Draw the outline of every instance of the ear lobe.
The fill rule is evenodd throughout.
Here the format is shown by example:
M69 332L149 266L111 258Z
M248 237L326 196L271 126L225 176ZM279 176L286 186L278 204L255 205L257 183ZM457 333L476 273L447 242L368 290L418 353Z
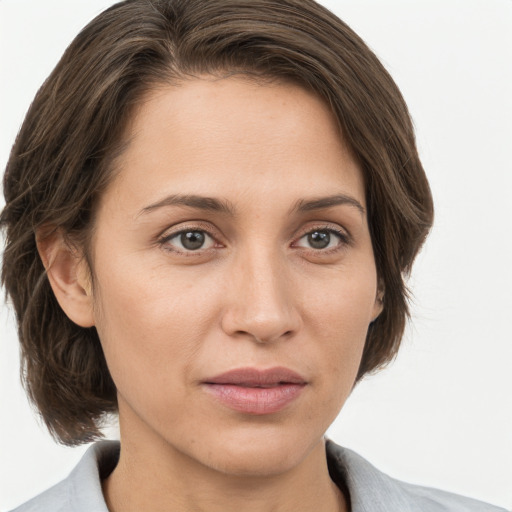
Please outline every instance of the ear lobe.
M87 264L81 252L67 241L60 230L55 230L43 236L39 232L36 237L36 241L39 254L46 270L47 276L57 301L70 320L82 327L92 327L94 323L92 289Z

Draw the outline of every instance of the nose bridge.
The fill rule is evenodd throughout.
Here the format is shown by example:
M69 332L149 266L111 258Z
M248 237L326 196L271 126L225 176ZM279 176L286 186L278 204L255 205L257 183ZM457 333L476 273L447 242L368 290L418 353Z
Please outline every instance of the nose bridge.
M285 267L278 252L268 247L258 245L258 247L249 248L238 255L232 278L232 285L229 301L223 320L224 330L230 334L245 334L260 342L267 342L276 340L282 336L294 332L298 327L298 315L294 306L290 280Z

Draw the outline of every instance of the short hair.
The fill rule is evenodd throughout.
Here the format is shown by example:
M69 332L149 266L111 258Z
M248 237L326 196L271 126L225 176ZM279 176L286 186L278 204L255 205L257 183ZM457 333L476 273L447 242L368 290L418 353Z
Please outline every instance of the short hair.
M117 411L116 388L109 373L96 329L80 327L67 318L54 296L36 247L36 234L48 225L65 233L72 240L79 240L85 251L99 197L112 177L112 161L122 148L124 128L143 96L155 86L186 80L201 74L243 74L259 79L291 81L313 92L328 105L338 123L343 138L362 168L366 190L367 214L379 282L385 293L382 313L369 327L357 379L382 367L396 356L408 317L408 293L405 280L433 221L433 208L431 192L417 152L413 127L406 105L396 84L371 50L342 20L312 0L125 0L103 11L79 33L36 95L15 142L4 175L5 206L0 217L6 239L1 278L15 309L22 359L22 379L27 392L55 439L67 445L85 443L101 436L100 428L105 415Z

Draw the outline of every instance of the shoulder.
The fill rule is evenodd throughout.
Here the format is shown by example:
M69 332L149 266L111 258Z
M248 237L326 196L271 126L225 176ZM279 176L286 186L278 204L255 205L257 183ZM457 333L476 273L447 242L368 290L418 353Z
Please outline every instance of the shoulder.
M349 493L353 512L385 512L391 510L399 510L403 512L470 512L507 512L503 509L479 501L436 489L405 483L388 476L377 469L362 457L350 450L343 448L328 440L326 447L331 477L336 483L341 482L347 489Z
M70 496L70 488L68 480L69 478L66 479L16 508L12 512L62 512L69 510Z
M119 443L112 441L102 441L91 446L67 478L14 510L11 512L108 512L103 496L101 486L101 479L111 471L117 462L119 455Z
M424 506L425 510L439 511L468 512L507 512L502 508L491 505L478 500L473 499L436 489L409 484L403 482L399 482L403 491L411 500L415 500L415 502Z

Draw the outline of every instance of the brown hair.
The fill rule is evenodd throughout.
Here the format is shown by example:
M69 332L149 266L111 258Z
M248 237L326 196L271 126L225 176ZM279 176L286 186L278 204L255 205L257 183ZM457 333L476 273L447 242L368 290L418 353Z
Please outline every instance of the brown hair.
M4 178L5 205L0 221L7 234L1 278L15 309L22 352L24 385L53 436L67 445L89 441L100 435L99 428L103 414L117 410L116 391L109 373L95 328L81 328L69 320L56 302L37 251L35 235L47 226L59 229L86 248L98 197L111 177L110 162L121 149L123 129L140 97L154 85L175 82L200 73L238 73L293 81L313 91L327 102L339 123L345 140L359 160L365 179L369 222L378 276L385 292L383 313L370 325L358 378L390 361L399 347L408 313L405 279L431 225L433 214L431 193L417 153L413 129L408 110L398 88L374 54L348 26L314 0L126 0L107 9L80 32L38 92L13 147Z

